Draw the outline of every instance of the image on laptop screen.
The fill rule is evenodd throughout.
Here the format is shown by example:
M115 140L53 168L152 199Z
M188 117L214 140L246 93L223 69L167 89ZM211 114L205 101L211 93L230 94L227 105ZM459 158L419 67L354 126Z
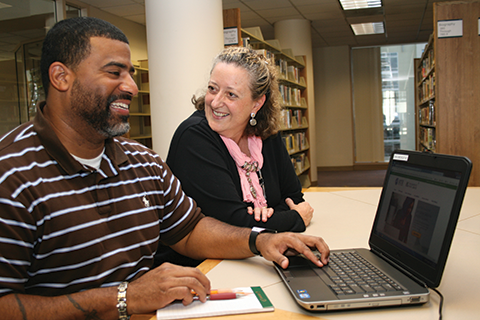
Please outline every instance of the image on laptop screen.
M386 194L391 198L383 202L383 206L379 211L380 215L377 219L374 229L374 234L407 252L414 257L435 269L438 262L450 218L452 208L460 181L461 174L457 172L422 167L400 162L393 162L391 170L391 174L386 186Z

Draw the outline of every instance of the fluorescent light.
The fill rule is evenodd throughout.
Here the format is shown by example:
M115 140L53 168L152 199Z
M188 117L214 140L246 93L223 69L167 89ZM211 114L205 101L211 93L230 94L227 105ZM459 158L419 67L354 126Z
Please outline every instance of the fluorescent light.
M352 24L351 26L356 36L357 35L381 34L384 33L384 27L383 22L373 22L375 23L370 23Z
M0 9L12 7L11 5L0 2Z
M380 0L339 0L344 10L348 10L361 9L370 8L381 7L382 5L382 1Z

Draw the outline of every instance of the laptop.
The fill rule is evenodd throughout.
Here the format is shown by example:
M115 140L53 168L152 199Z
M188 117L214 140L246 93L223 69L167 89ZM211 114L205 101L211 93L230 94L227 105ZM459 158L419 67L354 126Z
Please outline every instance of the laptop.
M369 249L362 248L331 251L329 265L319 268L302 256L290 257L289 267L285 270L275 264L275 268L297 303L302 307L311 311L323 311L419 304L429 301L429 288L436 288L440 283L470 175L472 163L465 157L409 151L397 150L391 156L372 229L369 238Z

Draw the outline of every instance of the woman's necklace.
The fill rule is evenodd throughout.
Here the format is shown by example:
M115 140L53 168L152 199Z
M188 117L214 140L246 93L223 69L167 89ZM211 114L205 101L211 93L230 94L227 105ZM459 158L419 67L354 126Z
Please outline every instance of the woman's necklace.
M249 189L254 199L257 199L257 194L253 185L250 175L250 173L255 172L257 172L258 168L258 162L256 161L249 162L245 161L246 162L241 167L245 172L246 177L249 184Z

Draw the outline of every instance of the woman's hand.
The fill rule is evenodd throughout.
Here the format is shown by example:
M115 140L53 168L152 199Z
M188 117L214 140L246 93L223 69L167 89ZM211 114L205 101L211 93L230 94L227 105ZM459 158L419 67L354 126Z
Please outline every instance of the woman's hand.
M291 210L295 210L299 213L303 220L306 227L309 225L313 216L314 209L312 207L309 203L305 201L298 204L295 204L292 199L288 198L284 201L289 207Z
M247 212L251 215L253 214L256 221L260 221L265 222L273 215L274 211L274 209L272 208L262 207L264 208L254 208L248 207Z

